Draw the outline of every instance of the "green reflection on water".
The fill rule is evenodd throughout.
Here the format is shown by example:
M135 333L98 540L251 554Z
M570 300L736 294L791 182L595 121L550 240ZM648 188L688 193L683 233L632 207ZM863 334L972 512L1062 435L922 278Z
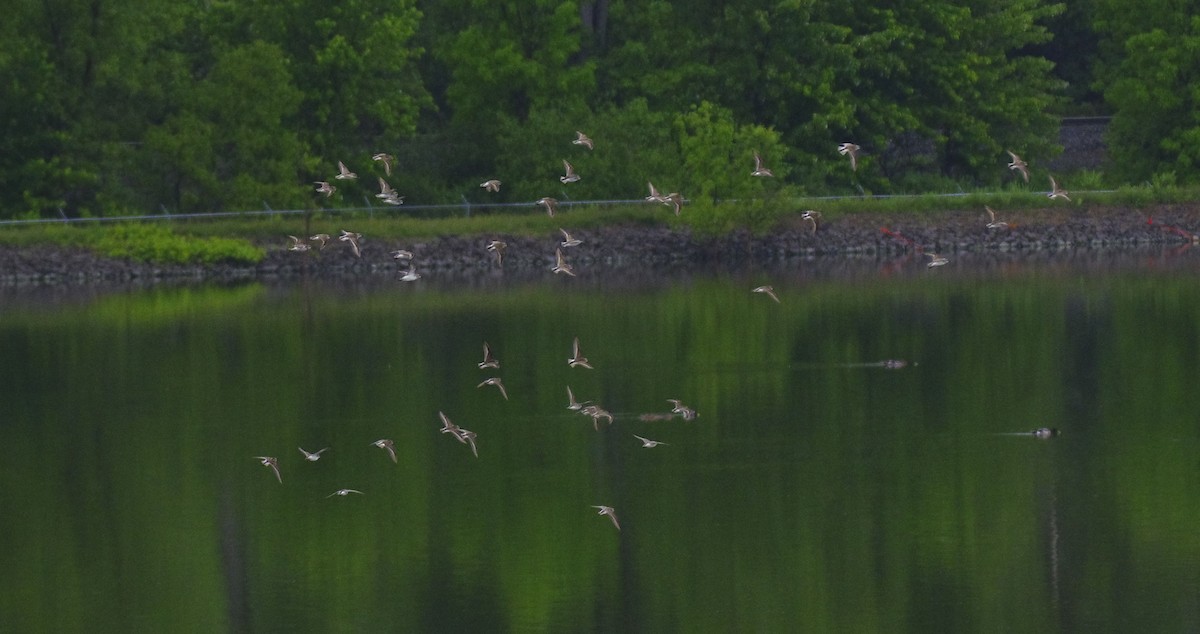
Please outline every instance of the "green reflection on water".
M555 285L463 292L412 287L365 292L305 287L159 290L55 308L15 306L0 315L5 501L0 612L16 631L188 631L303 629L334 631L898 631L1195 629L1200 621L1195 386L1200 360L1200 293L1189 278L1114 276L1092 280L1058 278L968 282L936 278L779 286L784 302L776 305L739 280L709 278L669 288L610 295ZM615 413L616 423L593 432L591 421L566 410L566 386ZM439 430L438 410L479 435L479 458ZM639 422L638 414L669 411L668 398L679 398L701 412L696 421ZM565 363L576 335L596 370L569 369ZM1049 441L1008 434L1045 426L1062 428L1063 436ZM503 364L498 371L477 370L487 340ZM595 514L594 503L617 507L623 531ZM398 465L369 443L385 436L396 441ZM317 463L305 463L295 447L333 447ZM283 485L252 457L279 456ZM502 375L511 400L479 381ZM899 371L871 365L886 358L913 362ZM643 450L634 433L670 443ZM326 498L346 486L367 495Z

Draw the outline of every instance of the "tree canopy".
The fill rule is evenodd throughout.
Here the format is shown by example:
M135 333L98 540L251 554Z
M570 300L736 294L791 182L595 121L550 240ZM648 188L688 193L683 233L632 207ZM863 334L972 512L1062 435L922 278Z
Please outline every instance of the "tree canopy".
M1200 33L1196 20L1159 1L1135 10L1113 0L1091 0L1063 15L1064 4L1038 0L933 0L921 3L845 2L834 0L479 0L216 1L118 0L20 0L0 26L0 144L0 216L97 215L121 212L180 212L357 205L370 200L384 167L370 158L382 151L394 156L392 184L412 201L442 203L484 199L479 182L498 177L505 187L487 201L530 201L540 197L613 199L644 197L648 180L693 199L748 198L783 192L815 194L918 191L1005 182L1006 148L1034 161L1054 155L1057 114L1102 93L1116 115L1111 136L1122 176L1140 180L1165 170L1192 181L1200 155L1188 141L1199 134L1188 86L1197 63L1190 54ZM361 177L344 183L329 203L314 191L312 182L333 178L340 160ZM1055 39L1061 31L1067 42L1086 42L1094 61L1073 60ZM755 152L771 164L775 179L750 179ZM862 146L856 171L835 150L845 141ZM582 177L579 183L559 184L563 160L570 160ZM597 139L594 152L570 144L576 129Z

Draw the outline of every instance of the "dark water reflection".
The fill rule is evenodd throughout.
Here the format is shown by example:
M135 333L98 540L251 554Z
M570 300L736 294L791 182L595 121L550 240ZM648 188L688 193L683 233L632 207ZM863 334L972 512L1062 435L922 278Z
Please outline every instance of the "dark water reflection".
M1200 297L1193 254L1153 253L1133 265L963 257L942 268L847 259L835 270L803 262L772 270L580 276L579 280L483 278L468 284L430 274L416 285L322 281L156 289L79 298L58 290L8 292L0 321L3 497L0 614L11 631L154 631L293 630L348 631L1194 631L1200 627L1200 472L1195 387L1200 371ZM566 410L566 386L613 412L615 422L594 432L591 420ZM480 382L494 373L477 369L483 340L492 343L511 401ZM479 457L439 429L438 410L478 435ZM698 409L696 421L641 422L639 414L669 411L672 397ZM595 370L567 368L571 339L577 335ZM305 462L296 447L332 447L319 462ZM761 282L775 285L781 304L748 291ZM254 458L278 455L283 484ZM1054 440L1016 434L1045 426L1063 430ZM616 507L620 532L591 505ZM398 463L370 442L394 439ZM868 365L886 359L908 360L903 370ZM645 450L633 433L670 444ZM366 495L326 497L347 486Z

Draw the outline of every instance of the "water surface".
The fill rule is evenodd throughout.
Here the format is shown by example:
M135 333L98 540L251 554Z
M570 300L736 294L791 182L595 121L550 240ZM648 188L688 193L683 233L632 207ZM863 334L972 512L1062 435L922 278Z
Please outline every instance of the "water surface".
M1195 387L1200 376L1200 293L1193 271L1144 267L1098 275L1069 268L981 266L975 271L927 270L919 261L863 265L851 275L824 274L804 268L674 276L662 282L622 286L599 275L537 281L316 283L169 288L8 303L0 313L2 482L0 614L11 631L914 631L1194 631L1200 627L1200 472ZM616 416L596 432L590 419L567 410L566 386ZM438 411L478 434L479 457L439 429ZM694 421L640 422L640 414L668 412L673 397L699 410ZM576 335L595 370L570 369L566 362ZM479 370L485 340L502 363L499 371ZM253 458L278 456L283 483ZM296 447L331 449L316 463L305 462ZM591 505L615 506L620 532ZM1022 432L1057 427L1063 435L1044 441ZM511 399L478 382L500 375ZM393 438L399 462L370 443ZM748 289L773 283L780 304ZM669 443L645 450L633 433ZM362 490L363 496L326 497L341 487ZM878 366L886 358L908 361L902 370Z

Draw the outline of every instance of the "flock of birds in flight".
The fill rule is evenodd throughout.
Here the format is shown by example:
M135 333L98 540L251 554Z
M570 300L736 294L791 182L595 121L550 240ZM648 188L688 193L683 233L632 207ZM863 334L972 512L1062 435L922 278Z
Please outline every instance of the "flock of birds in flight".
M596 430L600 430L600 421L613 422L612 414L597 404L587 401L579 402L568 385L568 410L590 417ZM439 411L441 432L470 447L474 456L478 457L477 434L453 423L445 413ZM564 239L555 247L555 262L551 272L574 277L575 273L564 255L563 249L570 249L583 243L564 229L559 228ZM319 233L306 239L291 235L289 250L299 252L322 250L336 241L329 234ZM678 191L663 195L650 181L645 201L672 207L675 214L679 215L686 200ZM640 415L642 421L667 420L676 417L689 421L697 417L696 411L676 399L667 399L673 406L669 413ZM406 249L390 252L394 260L407 265L399 277L401 281L412 282L422 278L413 265L414 254ZM374 196L389 205L402 205L404 200L383 176L378 176L379 193ZM361 233L342 230L336 240L347 245L355 256L361 258ZM856 172L861 146L847 142L839 145L837 151L848 159L852 171ZM569 367L592 369L589 360L581 354L579 340L577 336L573 341L571 357L567 360ZM1029 165L1015 153L1008 151L1011 160L1007 166L1029 183ZM750 175L757 178L774 177L773 173L756 150L753 155L754 168ZM581 178L570 161L563 159L564 174L558 179L563 185L578 182ZM498 265L502 267L506 243L492 238L485 249L494 254ZM486 341L483 345L484 359L477 365L481 369L498 368L499 364ZM398 461L394 440L383 438L370 444L386 451L393 463ZM806 210L800 218L809 225L814 234L818 231L822 217L819 211ZM273 456L256 456L261 464L270 468L281 484L282 480L278 458ZM558 201L551 197L542 197L533 204L543 208L551 218L558 212ZM1070 201L1068 194L1050 175L1049 199ZM391 175L394 157L386 153L375 153L371 160L382 164L386 177ZM508 401L508 393L499 377L490 377L478 384L478 388L494 386L504 399ZM607 516L619 531L620 525L614 507L593 504L599 515ZM352 181L359 176L338 160L338 173L333 180ZM987 229L1007 229L1009 224L996 218L994 210L985 206L989 219ZM587 135L577 131L572 144L594 151L594 141ZM315 191L329 198L338 188L327 181L315 181ZM780 298L771 285L761 285L751 290L779 303ZM949 259L925 250L929 268L946 265ZM499 193L502 182L497 179L489 179L478 185L488 193ZM1042 439L1059 435L1057 429L1039 428L1027 433ZM298 448L305 461L316 462L329 447L313 452ZM342 488L325 497L363 495L362 490ZM666 443L634 434L644 448L653 448ZM877 365L891 370L907 366L905 361L889 360Z
M610 425L615 421L613 415L598 404L590 401L579 401L568 384L566 409L591 419L595 430L599 432L601 420ZM473 455L478 458L477 434L456 424L443 412L439 410L438 415L441 424L440 433L447 434L460 443L469 446ZM698 415L696 411L678 399L666 399L673 406L669 412L641 414L638 419L646 422L670 420L678 417L685 421L694 421ZM582 354L579 338L575 337L572 343L571 356L566 360L569 368L594 369L587 357ZM488 343L483 342L483 358L476 366L481 370L499 370L500 364ZM381 438L368 444L383 450L394 464L399 462L395 441L389 438ZM256 456L253 458L271 470L278 482L282 485L282 475L279 458L275 456ZM509 397L500 377L494 376L480 382L476 388L494 387L506 401ZM614 508L607 505L592 505L600 515L608 516L615 527L620 531L620 524ZM306 462L317 462L330 447L310 452L299 446L298 450ZM325 498L365 495L361 490L349 488L339 488ZM643 448L651 449L668 443L633 434Z

